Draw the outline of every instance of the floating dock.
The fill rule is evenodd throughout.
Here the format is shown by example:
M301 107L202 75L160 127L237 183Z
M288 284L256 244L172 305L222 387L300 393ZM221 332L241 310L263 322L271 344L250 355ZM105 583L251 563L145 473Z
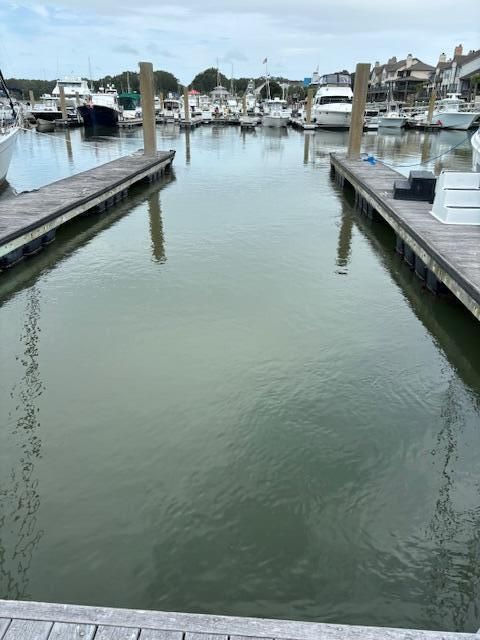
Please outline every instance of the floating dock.
M82 606L74 605L0 600L0 640L264 640L479 640L480 634L416 630L380 627L367 627L294 621L178 613Z
M427 202L393 199L393 184L395 180L404 179L403 175L379 162L373 165L360 159L348 159L343 155L332 153L330 157L332 173L340 186L350 185L355 193L355 201L360 211L370 217L377 214L386 221L396 234L396 249L431 291L437 293L445 286L480 321L480 226L470 225L447 225L440 222L429 213L433 205Z
M139 117L141 118L134 118L120 119L118 120L118 124L119 128L132 128L138 126L142 126L143 124L143 118Z
M159 152L154 156L147 156L140 152L124 157L42 187L38 189L0 200L0 269L8 268L19 261L24 257L32 255L54 240L57 228L77 216L91 211L102 212L127 196L128 190L131 186L145 180L152 182L170 170L176 152L172 150L167 152Z

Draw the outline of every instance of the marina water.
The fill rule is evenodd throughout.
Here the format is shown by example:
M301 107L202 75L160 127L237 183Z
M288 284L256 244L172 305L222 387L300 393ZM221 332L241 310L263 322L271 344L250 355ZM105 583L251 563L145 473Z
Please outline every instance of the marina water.
M386 226L364 220L330 178L328 153L345 149L346 133L320 132L308 137L296 132L264 131L243 134L233 127L204 127L188 134L167 126L158 128L159 148L177 150L173 175L160 184L132 191L127 200L103 216L87 216L63 229L49 248L0 277L0 597L376 625L478 630L479 619L480 345L478 324L460 304L430 295L394 251L394 238ZM22 132L9 176L12 190L32 189L141 147L141 130L87 137L78 130L45 135ZM438 156L464 139L464 132L430 134L411 132L366 136L367 150L391 164L407 165ZM429 161L428 168L469 168L472 154L467 140L449 154Z

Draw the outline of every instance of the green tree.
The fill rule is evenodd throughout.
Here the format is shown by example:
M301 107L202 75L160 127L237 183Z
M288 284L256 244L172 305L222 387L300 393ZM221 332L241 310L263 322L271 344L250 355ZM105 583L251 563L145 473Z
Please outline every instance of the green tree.
M42 94L47 93L51 93L56 83L55 79L48 81L44 80L26 79L8 78L6 81L7 86L12 96L23 99L28 99L29 95L29 90L32 90L36 99L39 99Z
M211 67L196 75L192 81L190 86L194 89L203 93L210 93L217 85L217 69L212 67ZM226 87L229 87L229 81L226 76L220 73L219 76L220 84Z
M171 73L167 71L162 70L154 71L155 84L156 92L163 92L165 97L169 92L178 92L179 82L177 78Z
M276 97L282 98L282 89L278 83L278 82L272 79L270 79L270 94L272 99ZM267 88L268 87L264 86L261 91L261 95L260 93L262 99L266 99L267 97Z

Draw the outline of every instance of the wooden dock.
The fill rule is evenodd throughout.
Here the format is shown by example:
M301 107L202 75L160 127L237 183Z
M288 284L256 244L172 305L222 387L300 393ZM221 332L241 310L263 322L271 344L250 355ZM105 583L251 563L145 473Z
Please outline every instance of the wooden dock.
M396 249L405 259L430 290L436 292L443 283L476 318L480 321L480 226L470 225L449 225L443 224L430 215L431 203L393 199L393 184L396 179L405 179L400 173L380 163L373 165L360 159L347 159L344 155L330 154L332 172L339 184L343 186L349 184L355 192L355 200L361 212L371 217L375 213L379 214L390 226L396 234Z
M143 124L143 118L139 117L140 118L132 118L120 119L118 120L118 124L119 128L131 128L144 125Z
M131 186L142 181L152 182L170 170L176 152L175 151L161 152L151 157L138 152L53 183L38 189L0 200L0 269L8 268L26 256L37 253L45 245L54 240L56 229L77 216L91 211L102 212L127 196L128 190Z
M209 615L79 606L75 605L0 600L0 640L261 640L265 639L274 640L479 640L480 634L400 629L381 627L367 627L331 624Z

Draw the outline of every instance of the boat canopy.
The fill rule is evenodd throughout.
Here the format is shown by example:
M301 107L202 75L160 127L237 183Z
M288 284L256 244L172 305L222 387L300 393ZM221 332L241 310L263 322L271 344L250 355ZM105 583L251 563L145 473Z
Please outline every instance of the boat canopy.
M126 110L134 110L140 103L140 94L133 92L126 92L119 94L118 99L119 104Z

